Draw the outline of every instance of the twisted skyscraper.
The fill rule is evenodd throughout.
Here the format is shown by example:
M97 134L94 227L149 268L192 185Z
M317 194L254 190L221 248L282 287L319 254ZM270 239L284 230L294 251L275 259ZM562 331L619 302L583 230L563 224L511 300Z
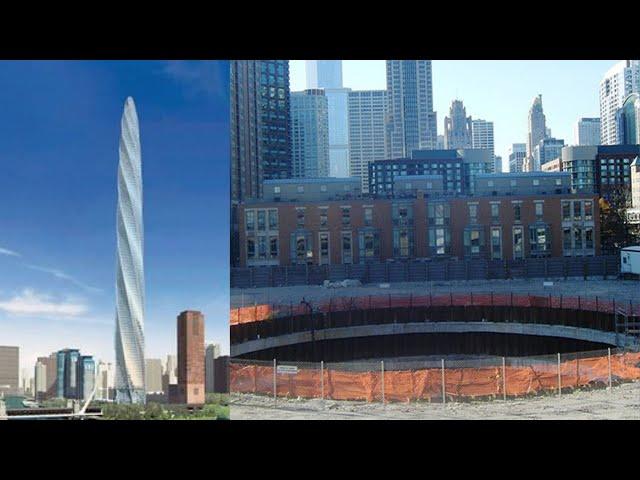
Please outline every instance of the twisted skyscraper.
M125 103L121 124L121 133L119 149L117 223L116 318L116 336L115 340L116 358L116 402L121 403L145 403L144 366L144 285L143 252L142 177L138 119L133 99L128 97Z

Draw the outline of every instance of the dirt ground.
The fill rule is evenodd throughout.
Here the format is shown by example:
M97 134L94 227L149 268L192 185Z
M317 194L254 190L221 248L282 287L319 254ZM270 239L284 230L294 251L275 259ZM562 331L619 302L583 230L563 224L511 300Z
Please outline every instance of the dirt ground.
M380 288L379 284L368 284L358 287L328 288L318 285L308 285L273 288L231 289L231 308L264 303L289 303L298 304L303 297L309 301L327 300L332 297L342 297L391 294L416 295L478 292L513 293L521 294L578 296L607 299L625 302L640 302L640 282L632 280L625 281L614 279L610 280L594 279L585 280L579 279L555 279L552 286L543 286L543 279L520 279L516 280L488 280L468 281L391 283L389 288Z
M597 419L620 420L640 420L640 381L614 386L612 390L605 389L565 393L560 397L553 395L532 398L503 401L499 400L441 404L437 403L392 403L388 404L340 401L313 399L308 400L298 399L289 400L278 398L276 408L272 397L244 394L233 394L231 398L231 420L404 420L455 420L494 419L543 420L552 419L593 420Z

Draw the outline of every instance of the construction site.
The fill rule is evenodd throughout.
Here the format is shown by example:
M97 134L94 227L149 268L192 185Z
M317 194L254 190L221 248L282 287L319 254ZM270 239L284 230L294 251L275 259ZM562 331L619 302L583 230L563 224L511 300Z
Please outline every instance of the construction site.
M230 389L232 394L232 418L403 418L487 418L535 418L547 401L554 412L549 418L571 417L570 410L585 411L580 402L592 403L592 418L636 418L640 367L640 306L637 280L581 278L378 283L362 285L359 281L273 288L232 288ZM596 405L617 405L608 415Z

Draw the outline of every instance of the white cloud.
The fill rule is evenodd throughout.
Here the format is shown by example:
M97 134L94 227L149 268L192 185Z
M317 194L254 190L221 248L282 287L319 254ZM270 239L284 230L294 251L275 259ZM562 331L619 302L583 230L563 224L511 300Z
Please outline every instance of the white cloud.
M55 269L46 268L33 265L27 265L27 268L34 270L43 272L48 273L52 275L57 278L66 280L83 289L90 292L102 292L103 290L99 288L90 286L83 283L71 276L59 270Z
M4 311L10 314L23 315L33 315L74 317L85 314L89 308L82 302L68 299L64 300L54 300L49 296L44 294L40 294L31 289L25 289L21 293L6 301L0 301L0 310Z
M18 253L14 251L4 248L0 247L0 255L4 255L20 257L21 255Z

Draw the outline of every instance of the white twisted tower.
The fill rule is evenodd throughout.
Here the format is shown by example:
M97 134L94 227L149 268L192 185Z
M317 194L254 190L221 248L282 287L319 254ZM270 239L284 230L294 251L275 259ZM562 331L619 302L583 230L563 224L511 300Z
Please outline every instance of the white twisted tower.
M116 336L115 340L116 358L116 402L121 403L145 403L144 362L144 311L145 299L143 257L144 236L143 231L143 210L141 157L138 120L133 98L127 97L121 122L121 133L119 149L117 223L116 314Z

